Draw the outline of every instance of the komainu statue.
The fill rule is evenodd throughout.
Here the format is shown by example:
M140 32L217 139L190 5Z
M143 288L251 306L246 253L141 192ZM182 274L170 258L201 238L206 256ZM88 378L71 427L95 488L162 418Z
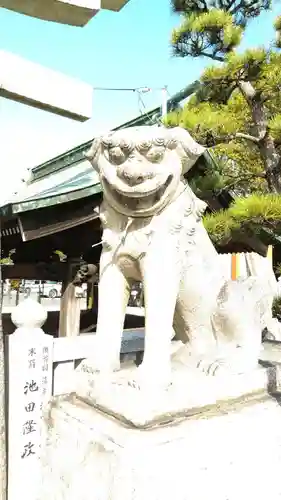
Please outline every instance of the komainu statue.
M103 190L103 202L99 211L103 229L103 246L100 263L99 302L97 333L97 351L94 355L97 371L108 375L119 368L119 355L125 312L129 297L131 280L142 280L144 289L145 301L145 351L143 361L138 370L138 377L132 382L136 387L147 381L161 385L170 383L172 367L184 364L192 366L208 374L216 374L226 369L233 373L241 373L256 367L261 344L261 333L265 325L266 292L255 277L231 281L223 273L218 255L202 223L202 218L206 204L195 196L184 177L186 173L203 153L205 149L194 141L187 131L181 128L167 129L163 127L145 126L117 131L95 140L87 157L98 173ZM171 340L174 335L184 343L171 358Z

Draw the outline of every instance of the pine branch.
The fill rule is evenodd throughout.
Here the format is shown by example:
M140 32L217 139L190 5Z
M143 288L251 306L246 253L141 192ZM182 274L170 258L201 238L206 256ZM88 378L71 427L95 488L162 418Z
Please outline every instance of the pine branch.
M234 189L237 185L250 182L251 181L255 179L265 179L265 174L263 173L251 173L251 174L243 176L239 176L233 177L232 181L225 184L218 192L219 194L225 191L226 190L230 190Z
M224 57L219 56L215 54L209 54L203 51L202 52L201 51L199 55L198 53L198 57L200 56L204 57L209 58L214 61L222 62L224 61Z
M222 210L210 215L206 215L203 220L205 227L213 241L218 244L225 243L238 234L250 227L258 231L261 226L274 228L274 230L280 229L281 209L280 199L279 195L269 194L255 194L245 198L237 198L235 202L226 210Z
M247 81L239 80L239 82L238 84L240 89L242 93L246 99L248 102L248 100L252 101L256 96L257 92L255 88L253 87L251 83Z
M239 139L246 140L255 144L259 144L263 139L263 137L259 137L253 136L249 134L241 132L238 132L234 134L229 134L218 136L220 135L214 135L211 131L207 131L205 141L204 141L208 148L209 147L214 147L220 144L224 144L234 140ZM199 128L198 132L201 129Z
M224 61L225 55L230 53L240 43L243 31L233 20L232 16L225 9L211 8L206 13L193 5L193 9L186 11L179 27L173 30L171 40L175 55L198 57L202 56L219 61Z
M253 142L257 144L261 141L262 138L259 138L245 133L239 132L235 134L234 135L232 138L233 139L239 138L244 139L248 141Z

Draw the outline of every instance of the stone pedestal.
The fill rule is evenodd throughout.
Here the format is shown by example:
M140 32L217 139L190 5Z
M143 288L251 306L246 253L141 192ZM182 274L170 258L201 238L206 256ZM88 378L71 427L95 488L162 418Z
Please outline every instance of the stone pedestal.
M265 388L269 373L262 369L256 377L255 387L251 393L249 383L245 394L205 405L202 399L201 405L170 416L161 422L152 419L145 429L129 423L127 418L115 414L107 408L101 409L86 403L72 395L63 400L56 400L48 419L49 435L44 462L44 475L42 500L78 500L185 500L244 500L269 498L273 500L281 499L280 469L281 465L281 408L277 396L270 396ZM260 381L259 391L257 385L258 377Z

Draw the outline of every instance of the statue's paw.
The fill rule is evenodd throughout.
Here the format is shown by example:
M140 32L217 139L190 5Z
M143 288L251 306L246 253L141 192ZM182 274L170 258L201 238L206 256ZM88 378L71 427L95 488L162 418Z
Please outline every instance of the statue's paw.
M167 389L171 384L171 368L160 370L153 365L153 367L147 366L142 364L136 369L132 378L128 381L128 385L133 388L137 390L141 390L147 392L162 390Z
M214 376L223 373L227 372L231 372L231 366L229 360L228 360L224 358L218 358L210 360L211 359L202 358L197 362L196 367L197 368L203 373L207 375Z
M94 356L84 359L81 363L78 371L81 372L94 375L96 379L97 378L105 380L112 379L114 373L120 369L120 363L103 363Z
M102 373L112 373L117 371L120 370L120 359L119 355L117 356L113 355L113 356L106 355L106 353L102 352L100 354L98 350L97 350L95 354L91 356L91 359L96 371Z
M258 358L254 355L250 355L246 352L236 350L233 354L224 357L209 359L211 358L203 358L197 361L196 367L202 372L207 375L213 376L222 375L236 375L245 373L253 370L257 368L258 364Z
M143 386L143 381L139 380L138 377L136 377L128 381L128 385L132 388L137 390L141 390L141 389Z

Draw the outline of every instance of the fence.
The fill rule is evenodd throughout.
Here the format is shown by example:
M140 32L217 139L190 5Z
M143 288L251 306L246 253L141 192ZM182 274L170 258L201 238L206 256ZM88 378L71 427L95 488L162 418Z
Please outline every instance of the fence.
M40 476L40 463L41 445L44 440L44 435L43 415L53 395L67 394L75 390L74 374L77 363L91 354L95 348L95 336L91 334L83 334L77 337L69 337L55 338L43 332L42 327L47 317L47 313L42 305L31 299L27 299L16 307L12 314L12 320L17 328L14 333L8 336L6 358L8 362L8 500L19 500L25 491L30 500L37 500L38 483ZM122 338L121 356L134 356L143 351L143 330L130 331Z
M65 394L75 390L75 381L74 377L76 364L84 358L88 357L95 348L95 336L91 334L85 334L71 338L55 338L43 332L42 327L48 315L42 306L30 298L16 307L12 315L12 319L17 328L14 333L8 336L7 355L9 376L8 391L8 500L18 500L24 495L28 495L29 500L39 500L39 496L42 468L41 456L45 440L45 429L43 417L53 395ZM144 344L143 331L139 329L124 335L121 348L121 353L126 356L135 355L143 351ZM264 346L260 357L263 361L270 362L278 366L281 362L281 342Z

